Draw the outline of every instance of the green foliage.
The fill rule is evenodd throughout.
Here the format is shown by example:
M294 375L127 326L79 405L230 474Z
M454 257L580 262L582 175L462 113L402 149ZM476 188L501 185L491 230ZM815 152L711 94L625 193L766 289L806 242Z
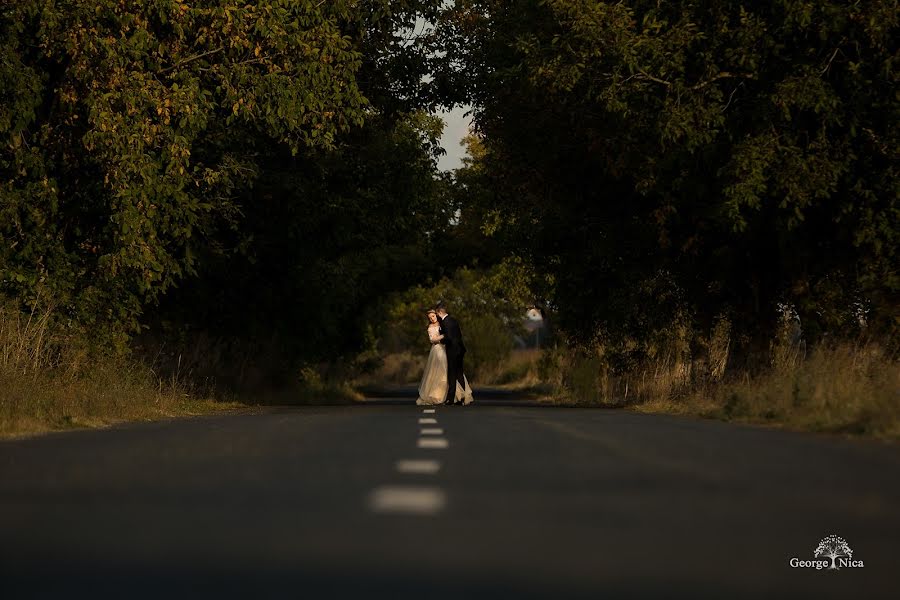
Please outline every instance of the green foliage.
M395 120L371 115L364 125L344 137L332 150L305 151L295 157L276 148L260 155L266 166L251 189L239 201L242 227L221 239L225 247L242 250L205 255L196 281L168 294L157 313L160 326L176 331L188 328L219 337L233 336L244 339L277 340L286 360L324 360L360 350L367 328L381 329L378 315L366 319L366 310L388 293L425 280L434 269L433 239L444 234L449 216L445 207L446 181L436 176L435 146L441 127L425 114L414 113Z
M339 136L363 122L369 108L356 77L362 66L361 42L365 29L390 16L389 2L368 1L360 14L358 3L272 0L247 4L230 0L190 3L161 0L78 0L61 5L50 0L5 3L0 14L0 192L0 281L6 294L28 298L40 283L50 288L67 316L98 331L107 327L115 340L136 329L143 310L186 277L197 274L202 258L218 245L209 243L221 233L239 227L244 209L236 201L260 175L262 158L268 149L282 147L296 153L335 149ZM418 3L408 2L402 6L408 15Z
M465 323L466 331L470 332L465 337L467 346L467 350L465 366L467 374L473 381L477 381L490 370L495 370L509 357L514 345L509 325L505 323L496 315L492 313L487 312L473 315Z
M487 231L499 235L513 252L529 255L538 269L554 276L553 295L564 328L577 337L591 339L600 332L639 338L687 311L705 325L722 312L734 312L736 326L757 336L772 328L778 300L795 302L811 332L849 327L849 307L861 301L876 327L896 326L898 221L897 149L900 145L897 54L899 12L895 0L855 3L788 0L766 3L631 0L617 3L552 0L508 3L491 0L457 1L441 22L449 64L445 78L466 89L485 148L465 174L495 192L490 198L473 194Z
M139 341L141 349L173 359L208 343L218 350L209 365L211 377L228 361L241 366L221 379L244 380L246 356L255 352L263 370L285 373L300 360L326 359L359 347L366 327L360 315L372 298L412 283L429 269L432 245L449 222L447 182L435 172L442 123L419 109L434 103L423 76L429 65L427 39L412 30L418 18L436 14L437 0L292 1L268 0L264 2L143 0L135 2L29 0L0 8L0 292L33 307L40 292L53 299L56 326L89 336L99 347L123 351L136 331L150 329Z
M468 376L475 380L479 375L497 368L512 350L514 336L523 334L523 318L526 308L534 304L535 298L531 285L535 273L519 258L511 258L489 269L477 270L464 267L452 274L428 285L418 285L388 297L381 306L377 306L372 319L380 315L386 322L382 342L379 346L383 352L393 353L410 352L424 356L429 347L426 331L428 323L426 312L440 299L448 306L448 310L459 320L467 348L466 369Z

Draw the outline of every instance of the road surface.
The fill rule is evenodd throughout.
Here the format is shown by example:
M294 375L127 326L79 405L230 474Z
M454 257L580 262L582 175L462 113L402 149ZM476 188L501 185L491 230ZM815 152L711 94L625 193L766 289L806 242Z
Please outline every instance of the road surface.
M637 414L620 410L558 408L484 397L472 407L438 407L430 414L407 398L382 398L353 406L283 408L243 414L126 425L100 431L76 431L0 443L0 595L4 598L644 598L900 598L900 454L898 446L683 418ZM790 558L811 561L818 543L830 533L843 537L863 567L823 570L790 567Z

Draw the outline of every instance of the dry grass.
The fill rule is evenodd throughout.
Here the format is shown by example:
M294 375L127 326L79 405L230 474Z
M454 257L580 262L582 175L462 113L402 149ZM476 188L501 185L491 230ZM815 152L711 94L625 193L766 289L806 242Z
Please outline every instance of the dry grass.
M343 372L331 374L327 373L328 369L323 366L318 369L311 367L301 369L299 380L296 385L288 388L278 394L275 404L283 405L287 404L312 405L332 405L349 404L363 399L362 395L355 390L349 378Z
M577 351L566 349L546 351L539 363L539 378L553 387L554 401L587 405L621 406L644 412L672 413L779 426L800 430L839 433L900 440L900 360L886 350L896 344L872 342L834 341L807 348L797 319L787 319L775 335L767 354L745 357L754 370L733 365L731 323L721 317L705 337L679 325L668 329L652 344L642 348L642 359L622 368L621 358L630 349L627 344L613 353L620 360L618 373L611 368L608 349L599 345Z
M156 384L147 376L133 371L128 373L112 365L95 367L88 376L74 378L50 374L24 378L17 372L0 371L0 436L20 435L76 427L98 427L131 420L152 420L161 418L213 413L236 407L236 403L195 398L177 388Z
M146 420L185 415L204 414L234 408L237 404L194 397L186 381L173 377L162 380L146 365L127 359L91 356L77 336L54 334L51 327L52 307L45 305L27 315L13 308L0 306L0 436L14 436L75 427L97 427L127 420Z
M479 383L517 388L526 388L535 386L541 383L538 373L542 352L538 349L522 349L512 351L509 356L498 365L483 369L484 372Z
M357 375L354 379L354 384L358 386L366 386L387 384L398 385L418 383L421 379L426 361L427 355L418 356L408 352L386 354L379 359L377 366Z
M900 362L886 354L882 346L870 343L864 345L842 344L817 346L807 357L794 356L789 360L778 361L768 370L755 376L737 375L718 381L709 379L687 382L665 364L632 379L633 406L639 411L687 414L727 420L778 425L794 429L860 435L900 440Z

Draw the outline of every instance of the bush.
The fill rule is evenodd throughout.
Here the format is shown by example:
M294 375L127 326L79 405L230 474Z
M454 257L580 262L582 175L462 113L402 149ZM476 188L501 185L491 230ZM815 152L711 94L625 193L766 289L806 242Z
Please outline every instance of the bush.
M509 357L513 347L513 340L508 327L497 316L490 314L478 314L472 316L469 321L465 323L464 337L467 349L465 361L465 368L468 379L475 381L490 378L502 365Z

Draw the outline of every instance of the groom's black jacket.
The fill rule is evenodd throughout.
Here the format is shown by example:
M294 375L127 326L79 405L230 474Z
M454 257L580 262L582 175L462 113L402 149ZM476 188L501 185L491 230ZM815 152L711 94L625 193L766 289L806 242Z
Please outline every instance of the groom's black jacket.
M447 315L441 322L441 327L444 338L443 340L447 354L454 356L461 356L465 354L466 350L459 325L457 321L451 315Z

